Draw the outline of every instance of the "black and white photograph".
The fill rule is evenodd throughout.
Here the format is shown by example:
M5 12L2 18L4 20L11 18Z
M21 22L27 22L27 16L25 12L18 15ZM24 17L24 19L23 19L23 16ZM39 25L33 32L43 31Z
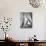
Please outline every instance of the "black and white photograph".
M20 28L32 28L32 12L21 12L20 15Z

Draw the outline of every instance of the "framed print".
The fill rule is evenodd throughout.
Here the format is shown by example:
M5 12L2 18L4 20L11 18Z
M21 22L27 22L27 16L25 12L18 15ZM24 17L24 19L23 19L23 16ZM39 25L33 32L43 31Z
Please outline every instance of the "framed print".
M32 28L32 12L21 12L20 15L20 27L23 28Z

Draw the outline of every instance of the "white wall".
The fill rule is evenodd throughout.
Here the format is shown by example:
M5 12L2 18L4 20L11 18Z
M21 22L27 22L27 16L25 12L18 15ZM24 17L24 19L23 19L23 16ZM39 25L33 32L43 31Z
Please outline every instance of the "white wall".
M0 17L7 16L5 17L9 16L7 17L13 17L12 27L11 28L9 32L14 38L15 36L17 40L26 40L30 37L31 37L35 34L36 34L38 39L41 40L42 40L46 39L46 32L45 34L46 28L45 29L46 25L46 22L45 24L46 20L45 17L46 19L46 15L45 11L46 13L46 8L42 7L38 8L35 8L31 7L28 0L0 0ZM20 26L20 12L32 12L33 13L32 17L33 15L33 27L30 29L21 29ZM1 40L2 38L2 37L1 35L0 37ZM0 36L1 34L2 30L0 33Z

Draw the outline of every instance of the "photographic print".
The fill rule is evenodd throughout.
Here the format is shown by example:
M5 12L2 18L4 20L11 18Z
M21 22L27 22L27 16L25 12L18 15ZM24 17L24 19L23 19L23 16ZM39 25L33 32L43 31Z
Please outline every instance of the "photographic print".
M20 15L20 27L23 28L32 28L32 12L21 12Z

